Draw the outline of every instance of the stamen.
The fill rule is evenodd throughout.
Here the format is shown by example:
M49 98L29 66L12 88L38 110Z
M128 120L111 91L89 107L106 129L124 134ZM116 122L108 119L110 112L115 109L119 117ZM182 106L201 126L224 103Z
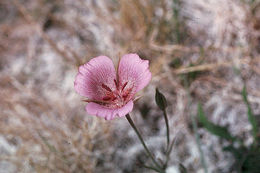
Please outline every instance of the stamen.
M111 99L111 97L107 96L106 96L102 99L105 101L107 101Z
M129 95L130 94L131 94L133 88L130 88L126 90L122 96L124 99L125 101Z
M88 103L93 102L95 101L93 100L85 99L87 100L81 100Z
M107 85L103 84L102 83L102 88L106 89L107 91L112 92L112 91Z
M122 90L123 91L126 86L128 82L127 82L123 85Z
M117 83L116 79L114 79L114 82L116 86L116 87L118 91L118 81Z
M129 93L127 93L122 96L124 99L124 100L128 97Z
M82 101L90 103L91 102L97 103L100 104L106 104L110 102L103 100L104 101L99 100L85 99L87 100L82 100Z

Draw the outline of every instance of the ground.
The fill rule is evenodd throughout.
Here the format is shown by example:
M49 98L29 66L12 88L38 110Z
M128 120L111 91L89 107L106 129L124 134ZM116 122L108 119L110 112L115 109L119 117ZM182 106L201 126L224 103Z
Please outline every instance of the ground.
M99 0L53 0L1 0L0 5L0 144L0 173L19 172L65 172L114 173L153 172L143 168L142 164L151 164L136 135L124 117L108 121L87 114L84 109L86 104L80 96L75 92L73 84L79 66L94 57L104 55L111 57L115 63L124 54L133 52L139 54L141 58L149 60L152 73L152 82L139 94L143 96L136 103L131 115L144 137L145 141L157 158L164 159L163 154L166 144L163 114L156 105L154 98L156 86L164 94L168 102L167 110L169 121L171 136L175 141L167 173L179 172L178 166L180 162L191 172L204 172L195 136L198 133L208 172L229 172L235 160L231 154L221 151L225 142L199 126L196 132L192 127L192 117L196 115L198 103L201 103L208 119L217 124L227 126L233 135L242 136L244 145L250 145L253 139L250 134L251 126L247 119L247 109L240 94L245 84L248 92L248 98L255 115L259 120L260 110L260 8L260 1L218 0L196 0L192 1L166 0L159 1L151 0Z

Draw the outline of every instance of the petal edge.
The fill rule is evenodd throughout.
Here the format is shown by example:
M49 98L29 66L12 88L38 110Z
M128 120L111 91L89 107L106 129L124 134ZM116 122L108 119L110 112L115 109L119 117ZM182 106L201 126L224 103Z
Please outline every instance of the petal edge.
M149 61L147 60L143 60L136 54L127 54L123 56L120 61L119 66L118 72L119 78L120 83L130 82L133 83L135 91L136 92L137 92L143 89L150 81L152 76L150 71L149 70Z
M90 99L101 100L104 94L104 93L101 87L103 82L104 83L111 88L115 88L115 85L113 81L116 77L116 73L115 70L114 65L111 59L105 56L99 56L97 57L92 59L88 62L83 65L80 66L79 69L78 73L74 82L74 87L77 92L78 93L83 96L87 97Z
M127 103L127 104L120 108L114 109L108 108L93 102L88 103L86 106L86 110L88 114L93 115L100 117L102 117L106 119L107 120L111 120L118 116L118 117L122 117L126 115L127 114L132 111L133 107L133 102L132 100Z

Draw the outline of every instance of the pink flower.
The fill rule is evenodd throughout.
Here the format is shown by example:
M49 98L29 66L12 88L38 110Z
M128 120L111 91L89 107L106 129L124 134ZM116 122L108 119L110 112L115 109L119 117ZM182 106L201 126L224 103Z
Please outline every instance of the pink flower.
M98 116L103 117L107 120L113 119L117 116L122 117L132 111L133 107L133 102L134 96L137 92L141 90L148 84L151 79L151 73L149 70L149 61L140 59L140 57L136 54L125 54L121 59L119 63L117 71L115 70L114 65L111 59L105 56L99 56L90 60L89 62L79 67L79 71L76 77L74 84L75 89L79 94L88 98L87 102L89 102L86 107L86 110L89 114Z

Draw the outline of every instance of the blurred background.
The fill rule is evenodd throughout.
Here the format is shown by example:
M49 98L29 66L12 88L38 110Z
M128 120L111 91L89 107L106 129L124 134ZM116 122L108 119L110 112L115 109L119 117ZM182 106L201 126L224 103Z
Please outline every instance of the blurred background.
M174 141L173 151L170 156L168 173L179 173L179 162L191 173L204 173L206 168L209 173L224 173L237 172L234 167L236 159L231 153L223 151L226 141L210 133L199 125L195 129L191 117L197 115L197 103L201 103L207 118L213 123L227 127L231 134L243 138L242 145L249 146L254 142L250 132L252 128L247 116L248 109L240 94L245 84L248 92L248 100L259 124L260 115L260 0L108 0L0 0L0 173L62 172L75 173L149 173L153 171L143 168L142 164L150 163L136 135L124 117L109 121L96 117L87 115L84 109L86 103L82 102L83 98L75 92L73 84L79 66L95 56L102 55L109 56L116 62L121 55L133 52L139 54L141 58L149 60L153 77L148 87L142 92L143 97L137 102L131 115L144 137L145 141L157 158L163 159L162 151L165 147L165 128L163 114L156 105L154 99L156 86L164 94L168 102L167 110L169 118L171 137ZM205 162L200 162L203 156Z

